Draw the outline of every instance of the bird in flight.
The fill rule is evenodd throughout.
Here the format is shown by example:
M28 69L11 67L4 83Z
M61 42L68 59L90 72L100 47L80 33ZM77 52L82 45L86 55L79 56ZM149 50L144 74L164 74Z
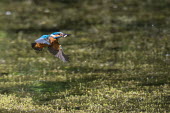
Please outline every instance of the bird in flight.
M65 55L63 51L62 47L59 43L59 38L64 37L66 37L71 34L65 34L61 32L55 32L49 35L42 35L40 38L36 39L34 43L31 43L33 49L37 51L42 51L44 47L47 47L49 52L54 55L54 56L59 58L60 59L64 62L70 61L69 60L69 59L68 55Z

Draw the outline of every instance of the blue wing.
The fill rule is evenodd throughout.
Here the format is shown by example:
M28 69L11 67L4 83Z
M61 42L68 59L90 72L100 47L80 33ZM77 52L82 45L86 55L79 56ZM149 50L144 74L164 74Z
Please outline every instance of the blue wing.
M36 40L34 41L37 43L45 44L50 45L48 37L50 36L48 35L44 35L42 36Z
M40 38L34 41L37 43L38 43L50 45L49 41L43 38Z

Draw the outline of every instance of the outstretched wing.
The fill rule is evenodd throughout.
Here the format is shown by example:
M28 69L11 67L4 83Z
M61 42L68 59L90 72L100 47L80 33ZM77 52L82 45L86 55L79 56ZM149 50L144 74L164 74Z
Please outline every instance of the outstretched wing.
M63 51L61 50L63 49L59 49L57 54L54 56L57 57L63 61L64 62L70 61L69 60L69 59L68 55L65 55Z
M56 49L52 47L48 47L49 52L54 55L56 56L54 57L57 57L64 62L70 61L69 60L69 59L68 55L65 55L62 49L56 50Z
M47 41L49 40L44 38L40 38L34 41L37 43L50 45L49 41Z
M52 47L48 47L48 50L51 54L56 55L57 54L59 50L56 49Z

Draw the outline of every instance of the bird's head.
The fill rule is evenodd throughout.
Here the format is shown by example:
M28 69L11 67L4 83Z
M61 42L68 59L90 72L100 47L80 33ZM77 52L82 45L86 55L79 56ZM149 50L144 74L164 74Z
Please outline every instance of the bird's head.
M55 32L53 33L49 36L56 37L67 37L68 35L72 35L70 34L65 34L61 32Z
M64 33L60 32L55 32L53 33L49 36L56 37L61 37L59 36L63 37Z

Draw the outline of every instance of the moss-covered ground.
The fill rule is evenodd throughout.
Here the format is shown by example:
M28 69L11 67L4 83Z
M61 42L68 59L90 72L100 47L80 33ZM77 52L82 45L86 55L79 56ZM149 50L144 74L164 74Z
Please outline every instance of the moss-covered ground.
M46 0L42 1L38 0L1 0L0 3L0 113L48 113L69 112L76 113L116 113L120 112L127 113L136 113L140 112L155 113L166 113L170 112L170 10L170 0L92 0ZM57 31L72 34L70 37L60 39L60 43L63 47L65 54L70 55L70 62L64 63L52 55L45 49L41 52L36 52L32 49L30 44L36 39L45 34L49 34Z

